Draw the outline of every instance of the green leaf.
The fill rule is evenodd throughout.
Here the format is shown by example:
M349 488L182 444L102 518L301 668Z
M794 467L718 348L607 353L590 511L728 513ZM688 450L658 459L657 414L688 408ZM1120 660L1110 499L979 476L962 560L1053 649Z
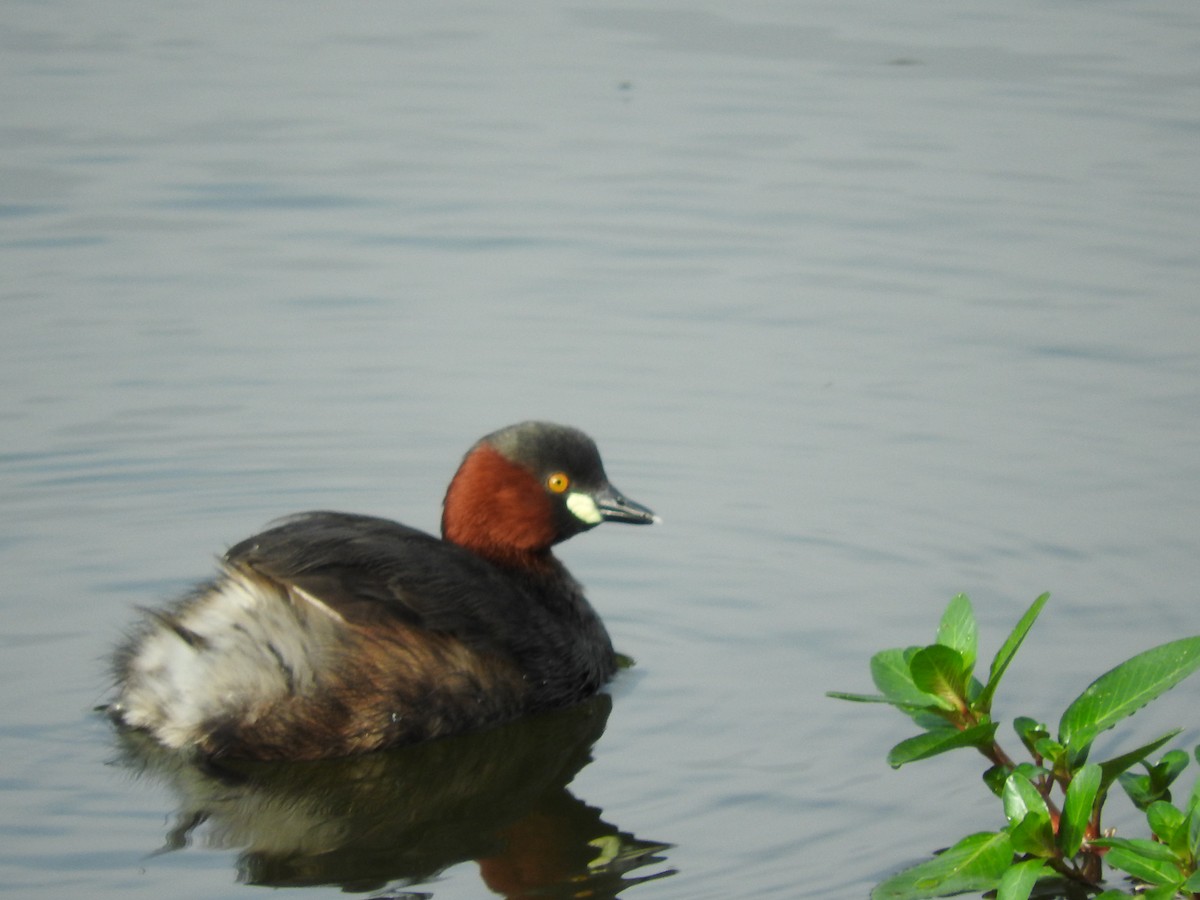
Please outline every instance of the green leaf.
M894 768L898 768L904 764L924 759L963 747L985 747L993 742L998 723L986 723L961 731L949 728L930 731L903 741L893 747L887 757L888 764Z
M1200 667L1200 635L1171 642L1148 650L1113 668L1091 683L1064 713L1059 725L1059 741L1067 746L1075 759L1084 758L1094 738L1177 684Z
M1156 888L1150 888L1143 890L1138 895L1138 900L1178 900L1178 883L1174 884L1161 884Z
M973 707L977 699L982 692L983 686L981 682L977 678L972 675L969 679L966 692L968 704Z
M1188 849L1194 859L1200 859L1200 805L1190 805L1187 821L1188 825ZM1200 779L1198 779L1196 784L1200 784Z
M1167 753L1155 764L1149 768L1152 781L1155 786L1166 792L1186 767L1188 760L1186 753L1180 750L1172 750Z
M1101 766L1088 763L1075 772L1068 786L1059 826L1058 845L1064 857L1069 859L1077 854L1082 844L1100 786L1102 775Z
M898 873L877 886L871 893L872 900L922 900L926 898L947 896L970 891L978 892L993 889L1012 862L1013 852L1010 840L1006 832L994 833L980 833L966 837L934 858Z
M996 900L1028 900L1033 888L1041 875L1047 870L1045 861L1041 859L1031 859L1016 864L1009 867L1000 878Z
M1166 846L1158 842L1146 839L1137 838L1133 839L1111 837L1096 839L1088 842L1090 847L1110 848L1110 852L1118 850L1152 860L1164 862L1174 862L1176 858L1173 852Z
M1013 767L1006 765L994 765L983 772L982 779L991 792L998 797L1002 797L1005 782L1013 770Z
M1014 851L1019 854L1027 854L1037 857L1049 858L1055 855L1054 834L1049 813L1030 812L1008 829Z
M1149 775L1137 775L1126 771L1118 777L1118 781L1136 808L1143 811L1148 808L1150 804L1161 798L1161 794L1155 791Z
M968 675L962 654L953 648L938 643L919 650L910 660L910 669L913 682L919 690L935 696L949 709L962 710L966 708L966 687Z
M1170 787L1187 764L1187 755L1180 750L1173 750L1164 755L1158 763L1151 763L1143 760L1142 764L1147 770L1147 775L1121 774L1118 779L1137 808L1144 810L1152 803L1158 800L1171 800Z
M938 698L919 690L913 682L908 659L921 648L912 647L906 649L896 648L882 651L874 655L870 662L871 675L876 686L890 703L906 714L920 727L928 730L943 728L952 714L945 703Z
M825 696L835 699L839 699L853 702L883 704L899 707L905 710L913 709L912 705L899 702L888 698L882 695L873 695L833 691L827 691Z
M1194 893L1200 892L1200 870L1192 874L1184 883L1182 886L1184 890Z
M1014 718L1013 725L1015 731L1028 751L1032 754L1036 754L1036 744L1039 740L1048 739L1050 735L1044 723L1028 717L1021 716Z
M1014 771L1006 780L1003 795L1004 813L1010 824L1014 824L1025 818L1028 813L1036 812L1050 816L1045 799L1034 784L1021 772Z
M1063 771L1067 769L1066 758L1066 749L1056 741L1046 738L1042 738L1035 743L1035 750L1037 754L1052 771Z
M1007 778L1015 772L1019 772L1031 782L1036 782L1039 778L1049 777L1053 774L1048 770L1029 762L1023 762L1013 766L994 765L983 773L982 777L989 790L998 797L1002 797Z
M1184 881L1185 877L1178 864L1174 859L1153 858L1121 847L1115 847L1104 857L1108 864L1152 885L1178 885Z
M1054 855L1054 837L1049 810L1044 797L1034 784L1022 772L1014 771L1006 780L1002 797L1005 815L1009 823L1009 830L1014 852L1042 857Z
M869 663L874 684L887 699L898 705L919 708L944 705L938 698L918 688L914 682L904 649L896 648L882 651L874 655ZM916 652L917 648L909 648L912 652Z
M977 624L970 601L966 594L957 594L949 603L940 622L936 639L936 643L955 649L961 656L964 670L969 673L973 670L977 655Z
M1003 675L1036 619L1050 597L1049 593L1043 593L1033 603L1018 622L997 653L992 663L988 680L974 707L983 712L990 712L993 697Z
M1179 883L1168 883L1168 884L1148 889L1138 892L1136 896L1141 900L1177 900Z
M1152 802L1146 809L1147 821L1153 833L1163 844L1168 845L1177 855L1178 849L1173 844L1173 840L1185 821L1185 815L1170 803L1164 800Z
M1193 783L1193 787L1188 799L1187 808L1190 813L1200 807L1200 776L1198 776ZM1200 757L1200 746L1197 749L1197 756Z
M1106 792L1118 776L1137 763L1144 761L1146 757L1166 743L1182 731L1180 727L1134 750L1100 764L1102 771L1101 792Z
M947 727L951 714L940 705L935 705L935 698L927 697L929 702L925 705L916 705L891 699L882 695L873 695L836 691L827 691L826 696L830 698L859 703L889 705L910 717L917 725L928 730L939 730Z

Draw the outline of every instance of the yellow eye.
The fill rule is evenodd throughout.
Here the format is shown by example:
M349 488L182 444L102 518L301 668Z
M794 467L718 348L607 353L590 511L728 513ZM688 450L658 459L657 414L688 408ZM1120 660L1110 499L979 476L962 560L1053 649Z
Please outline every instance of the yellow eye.
M555 472L548 477L546 481L547 488L552 492L558 494L564 493L570 485L570 480L566 474L561 472Z

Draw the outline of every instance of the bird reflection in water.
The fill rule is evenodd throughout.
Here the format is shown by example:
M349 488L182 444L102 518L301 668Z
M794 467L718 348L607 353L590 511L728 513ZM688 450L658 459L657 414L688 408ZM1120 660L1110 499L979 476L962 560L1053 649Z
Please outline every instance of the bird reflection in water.
M674 874L664 863L669 844L639 839L601 820L601 811L574 797L566 787L591 759L590 749L604 732L612 698L599 694L569 709L513 722L500 728L348 759L292 763L225 761L199 763L185 759L138 732L119 731L120 764L168 784L178 797L179 810L161 853L180 849L197 840L212 848L237 849L238 880L248 884L274 886L337 885L353 893L391 889L383 896L418 898L433 895L401 890L431 880L450 865L476 859L485 885L500 896L615 898L634 884ZM655 870L638 876L631 873L654 866Z

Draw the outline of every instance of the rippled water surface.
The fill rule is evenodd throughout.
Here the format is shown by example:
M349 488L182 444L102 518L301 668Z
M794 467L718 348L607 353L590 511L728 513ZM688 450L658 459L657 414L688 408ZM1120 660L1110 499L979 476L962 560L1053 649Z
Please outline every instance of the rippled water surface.
M0 890L24 898L229 897L342 895L480 897L534 883L638 898L863 897L874 880L968 832L998 825L969 756L890 772L883 754L909 731L895 715L826 700L826 689L868 690L871 652L928 639L949 595L972 594L987 655L1042 589L1055 596L1010 674L997 711L1051 718L1098 672L1135 651L1200 628L1200 64L1200 8L1193 2L849 5L845 3L523 4L11 2L0 14L0 568L0 670L6 698L0 728ZM207 773L119 744L91 708L107 698L105 656L138 605L156 605L210 572L214 554L278 515L321 506L377 513L435 530L442 490L464 449L486 430L530 416L572 422L596 436L615 484L664 516L658 529L601 528L561 548L634 666L601 701L565 716L433 750L327 767ZM1125 741L1192 718L1183 738L1198 742L1193 685L1132 720Z

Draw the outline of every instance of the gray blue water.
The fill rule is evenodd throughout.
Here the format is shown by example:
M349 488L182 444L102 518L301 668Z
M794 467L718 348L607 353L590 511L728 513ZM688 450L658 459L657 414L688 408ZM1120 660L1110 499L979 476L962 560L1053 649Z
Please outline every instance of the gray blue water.
M1185 1L990 4L688 3L665 8L607 4L106 2L15 0L0 15L0 614L0 893L23 898L255 898L284 883L287 898L414 893L444 900L479 897L540 864L548 882L589 888L644 899L862 897L875 880L970 831L998 827L969 755L891 772L883 755L910 732L900 716L825 699L826 689L869 690L868 657L882 647L929 641L946 599L961 590L974 597L986 659L1038 592L1055 595L1001 690L997 713L1053 718L1101 670L1140 649L1200 629L1200 7ZM563 759L527 762L549 779L542 793L483 791L467 812L407 787L412 768L338 771L313 783L208 782L164 765L138 777L91 708L106 698L104 659L139 605L156 605L206 575L224 547L288 511L326 507L381 514L435 530L442 490L466 447L485 431L531 416L571 422L596 436L615 484L664 516L657 529L598 528L561 549L634 667L614 683L611 712L521 730L509 746L576 748ZM1196 744L1195 686L1183 686L1111 738L1115 747L1181 723ZM643 853L624 868L575 869L536 839L547 832ZM423 784L454 785L436 760Z

